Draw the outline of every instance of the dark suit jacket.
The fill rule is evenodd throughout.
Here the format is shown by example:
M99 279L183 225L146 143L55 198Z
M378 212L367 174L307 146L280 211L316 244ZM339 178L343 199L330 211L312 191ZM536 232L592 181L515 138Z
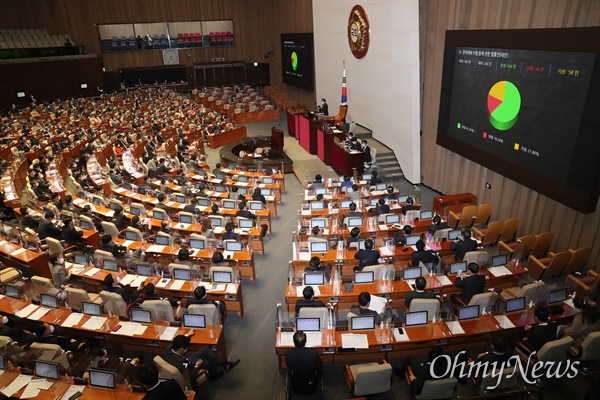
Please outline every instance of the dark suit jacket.
M418 210L421 208L418 206L412 205L408 205L408 204L402 207L402 214L405 215L406 215L406 212L412 210Z
M252 198L252 200L256 201L260 201L264 204L266 204L266 199L264 195L260 194L260 195L257 193L253 193Z
M123 214L118 215L112 219L112 221L115 225L119 231L125 230L128 226L130 226L131 222L130 218Z
M316 350L309 348L293 348L286 351L285 360L288 368L298 371L304 371L315 372L321 375L323 367L323 363Z
M196 206L190 204L186 204L184 207L183 211L196 214L199 214L198 209L197 211Z
M32 229L37 230L40 221L32 216L28 214L21 216L21 223L23 227Z
M359 266L358 267L361 271L365 266L376 265L380 256L379 251L375 250L360 250L355 254L354 258L360 260Z
M549 323L545 325L534 325L526 334L526 338L523 342L530 350L535 351L540 350L542 346L548 342L556 339L557 327L555 323Z
M449 228L449 225L446 223L442 223L438 224L431 224L428 228L428 232L433 235L438 230L445 229Z
M301 308L306 307L326 307L326 306L322 301L301 299L296 302L295 311L295 312L297 316Z
M174 379L170 379L163 382L153 389L147 392L147 393L142 400L162 400L166 399L175 400L186 400L187 398L178 383Z
M362 149L362 150L364 153L364 162L367 163L371 163L372 159L371 160L370 148L371 147L367 146Z
M425 291L421 292L415 291L411 291L406 294L405 300L405 304L406 308L409 308L412 301L412 300L417 299L436 299L436 296L434 292L430 291Z
M457 297L461 299L464 303L468 305L472 297L476 294L483 293L486 280L485 276L477 274L478 275L472 275L461 278L457 278L455 284L457 287L462 288L462 290Z
M419 261L423 262L424 264L428 262L434 262L436 261L436 257L433 252L434 251L428 250L424 250L422 251L414 251L411 255L412 266L414 267L418 267L419 265Z
M232 240L241 241L241 240L240 236L236 233L232 231L233 232L227 232L223 234L222 235L222 239L225 240Z
M383 205L379 205L371 209L368 211L375 215L378 215L390 213L390 209L389 205L385 204Z
M236 213L236 218L237 216L254 220L257 218L256 215L252 214L249 210L238 210Z
M329 114L328 109L328 105L329 104L325 103L320 106L320 110L319 110L323 115L328 116Z
M121 296L126 303L130 303L134 300L132 297L132 293L121 287L117 286L104 286L104 290L109 291L107 292L117 293Z
M42 219L39 224L38 229L38 235L40 239L44 239L50 237L55 239L60 240L61 236L61 232L59 228L55 226L52 222L45 219Z
M463 240L451 243L450 248L451 250L456 251L456 258L462 260L467 252L471 251L475 251L477 248L477 242L471 238L467 240Z
M62 230L61 231L61 240L63 240L70 244L75 244L83 236L83 232L82 231L78 231L72 226L63 226Z
M226 312L226 307L225 302L221 301L218 305L215 300L205 299L200 300L196 299L188 299L186 303L186 307L189 307L190 305L199 304L211 304L215 306L219 311L222 316Z

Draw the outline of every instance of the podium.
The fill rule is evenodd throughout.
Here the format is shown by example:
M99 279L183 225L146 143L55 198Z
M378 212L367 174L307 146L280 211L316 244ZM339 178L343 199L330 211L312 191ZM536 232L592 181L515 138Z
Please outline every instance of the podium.
M271 131L271 149L276 150L283 150L284 144L283 130L273 127Z

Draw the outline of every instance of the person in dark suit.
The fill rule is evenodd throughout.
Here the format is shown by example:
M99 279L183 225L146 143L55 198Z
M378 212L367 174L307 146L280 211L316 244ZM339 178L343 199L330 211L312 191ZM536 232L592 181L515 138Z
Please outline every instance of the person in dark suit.
M241 241L241 237L235 232L234 233L235 225L234 223L228 222L225 227L226 232L222 235L222 239L225 240L230 240Z
M215 306L219 310L222 320L226 310L226 304L222 301L218 302L214 300L208 299L206 298L207 294L205 286L198 286L194 291L194 298L186 301L186 307L196 304L211 304Z
M126 303L130 303L135 299L132 299L132 293L123 288L119 286L119 283L115 281L112 274L108 274L104 279L104 290L112 293L116 293L120 295Z
M442 223L441 218L438 214L433 217L432 223L433 222L428 228L428 232L432 235L434 235L438 230L445 229L449 228L449 226L446 222Z
M440 357L444 354L442 346L434 346L430 351L428 357L428 362L424 364L420 364L416 359L410 356L405 360L405 365L410 365L412 373L407 374L411 392L413 395L417 395L421 394L424 385L426 381L431 380L447 378L451 376L451 370L452 370L448 364L449 357ZM404 367L402 370L394 369L394 372L401 376L401 379L405 379L404 374Z
M63 226L61 230L61 240L66 242L71 245L75 245L81 239L83 235L82 231L76 229L72 224L72 217L66 217L63 221Z
M482 363L482 364L487 363L490 365L495 362L497 366L496 370L502 367L506 368L510 367L509 361L513 354L509 347L507 338L503 334L495 332L492 336L492 340L490 346L490 350L482 353L478 354L476 361Z
M361 150L364 154L364 163L366 164L370 164L372 161L370 150L370 146L369 148L368 143L366 140L362 140Z
M464 276L460 271L455 282L455 286L462 289L459 294L454 294L451 296L453 304L457 306L461 306L464 305L457 301L458 298L466 305L468 305L473 296L477 294L483 293L485 285L486 279L484 275L478 275L479 265L475 263L469 263L466 276Z
M536 307L534 314L534 318L537 324L538 325L525 325L526 338L521 342L526 345L531 351L538 351L548 342L556 340L557 328L556 323L548 323L549 316L549 312L547 308L543 307Z
M195 214L199 214L199 212L196 208L196 207L198 203L198 198L195 197L191 199L189 204L185 204L183 211Z
M236 217L241 217L256 220L257 217L252 212L247 209L247 203L243 201L241 202L240 202L238 206L239 210L235 213Z
M314 300L314 289L310 286L306 286L303 290L303 299L297 301L295 308L296 315L298 315L301 308L306 307L326 307L326 305L321 301Z
M140 298L142 302L150 300L160 300L167 299L173 307L177 307L181 303L178 299L170 297L164 297L156 293L155 285L153 283L149 283L141 286L132 294L132 299Z
M210 380L216 380L223 376L224 372L228 372L238 364L239 360L231 362L222 359L220 355L207 346L197 351L188 359L185 355L188 350L191 339L185 335L177 335L173 340L172 345L166 348L161 357L167 362L182 371L187 369L193 389L195 389L196 381L196 376L200 369L205 369L208 373Z
M159 193L157 196L158 203L154 205L154 207L166 210L169 208L163 203L165 199L165 195L163 193Z
M416 244L417 251L414 251L411 255L411 262L413 267L418 267L420 261L424 264L437 261L437 257L432 250L425 250L426 245L420 238Z
M73 337L69 338L60 336L54 334L54 326L47 323L41 323L31 330L37 337L34 341L36 342L50 344L57 344L65 351L79 352L83 353L87 351L88 347L84 341Z
M413 229L411 225L405 225L402 229L395 234L394 238L396 246L405 245L407 236L411 235Z
M376 171L372 171L371 175L371 179L369 180L369 184L370 186L374 186L380 183L384 183L383 182L378 176L378 172Z
M450 249L456 252L455 258L458 260L462 260L467 252L471 251L475 251L477 248L477 241L471 239L471 232L468 228L462 231L463 240L458 240L450 244Z
M296 331L293 336L293 339L295 347L286 351L285 358L287 367L291 370L293 383L294 392L301 394L305 394L314 393L318 388L320 377L323 372L323 363L319 355L316 350L305 347L307 339L306 334L302 331Z
M360 151L361 151L361 144L356 136L353 136L350 142L349 146L351 150Z
M359 241L360 232L360 228L354 226L350 232L350 237L347 238L346 245L348 249L352 243L358 243Z
M38 238L43 239L50 237L59 240L61 236L61 232L59 228L55 226L52 220L55 217L53 212L47 211L45 214L44 219L41 220L38 226Z
M339 130L343 132L341 133L348 134L350 129L350 124L348 123L347 122L345 118L343 118L339 126Z
M28 210L26 206L22 206L20 207L21 217L21 225L25 228L29 228L35 230L37 230L39 225L39 219L36 218L29 214Z
M305 273L313 273L320 272L324 273L326 282L330 280L331 271L332 267L331 264L321 264L321 259L317 256L313 256L309 262L309 266L304 269Z
M318 112L326 116L330 115L329 114L328 109L328 105L325 98L323 98L322 97L320 106L318 106Z
M351 204L350 202L349 209L350 211L342 215L342 223L346 218L355 217L362 217L362 213L356 211L357 207L356 203L352 202Z
M358 305L352 305L350 311L352 313L359 315L372 315L376 316L380 314L379 313L368 308L370 304L371 298L370 294L367 292L361 292L358 297Z
M110 252L114 257L121 256L126 251L126 247L118 245L112 241L112 236L109 234L105 234L101 237L101 241L99 245L99 249L105 251Z
M420 207L413 204L414 202L414 200L410 197L409 196L406 200L406 204L402 207L402 214L405 215L406 215L407 211L414 210L418 210L421 208Z
M385 204L385 199L381 198L380 198L376 207L369 209L370 213L376 216L378 215L390 213L390 209L389 205Z
M355 254L354 258L360 260L359 266L353 268L356 271L361 271L366 266L375 265L378 263L378 259L381 257L379 251L373 249L374 243L372 239L367 239L365 242L365 250L360 250Z
M266 204L266 199L264 195L263 196L260 188L255 188L253 193L252 196L252 200L255 201L260 201L264 204Z
M151 363L142 364L137 372L137 380L141 387L146 390L146 394L141 400L161 400L165 399L176 400L187 400L187 397L179 384L174 379L170 379L160 382L158 376L158 370L152 361Z
M119 205L117 205L114 210L114 214L111 222L115 224L115 225L119 231L125 230L131 224L131 220L123 213L123 207Z
M409 309L412 300L417 299L436 299L435 293L431 291L425 291L427 283L426 279L420 275L415 281L415 286L416 290L407 293L405 299L405 307Z
M322 175L318 174L316 175L315 176L313 181L308 187L308 189L322 188L325 187L323 180Z

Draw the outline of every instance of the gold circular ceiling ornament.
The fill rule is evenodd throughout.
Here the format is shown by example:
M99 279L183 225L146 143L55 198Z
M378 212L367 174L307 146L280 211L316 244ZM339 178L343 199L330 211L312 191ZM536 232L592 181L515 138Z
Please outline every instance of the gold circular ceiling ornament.
M369 26L368 18L365 9L360 5L355 5L352 9L349 17L347 26L348 36L348 44L353 55L358 59L363 58L367 53L370 41Z

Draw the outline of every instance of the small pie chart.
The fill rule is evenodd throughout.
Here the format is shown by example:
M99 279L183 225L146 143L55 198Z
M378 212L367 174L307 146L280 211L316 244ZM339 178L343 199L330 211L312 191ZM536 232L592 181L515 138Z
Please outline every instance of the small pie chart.
M298 57L296 52L292 52L291 57L291 61L292 67L294 71L297 69L298 63Z
M487 106L488 112L488 117L491 124L496 129L504 131L513 127L517 121L521 105L521 97L518 88L512 83L508 81L499 81L493 85L488 94Z

